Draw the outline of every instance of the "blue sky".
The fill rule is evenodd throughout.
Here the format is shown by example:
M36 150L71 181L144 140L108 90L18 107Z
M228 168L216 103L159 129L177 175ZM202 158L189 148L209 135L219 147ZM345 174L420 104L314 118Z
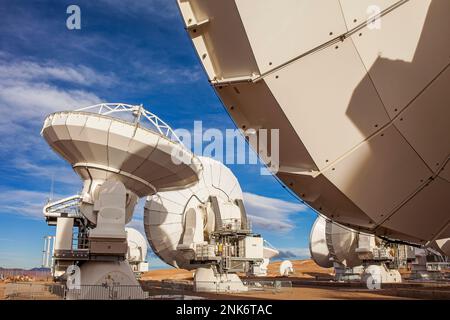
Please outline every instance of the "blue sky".
M30 268L40 265L44 234L54 234L54 228L47 227L42 215L42 208L50 195L52 176L54 181L53 198L75 194L81 189L81 181L67 164L51 151L39 134L44 117L53 111L74 109L100 102L121 102L144 105L173 127L192 130L195 120L203 120L203 128L234 129L234 125L210 86L186 34L174 0L120 1L107 0L89 1L44 1L4 0L0 3L0 101L0 221L0 266ZM254 230L262 234L274 246L284 251L290 251L299 256L308 256L308 242L309 232L316 215L293 197L272 176L261 176L259 165L232 165L230 167L241 183L248 213L254 216ZM81 7L81 30L67 30L66 25L66 7L75 3ZM139 206L132 225L140 226L143 213ZM153 268L164 266L162 262L150 255L150 262Z

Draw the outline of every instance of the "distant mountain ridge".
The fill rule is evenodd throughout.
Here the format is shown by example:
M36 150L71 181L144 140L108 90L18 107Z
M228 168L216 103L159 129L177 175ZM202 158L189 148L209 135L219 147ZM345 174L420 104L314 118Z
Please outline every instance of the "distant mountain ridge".
M37 272L50 272L50 268L36 267L32 268L32 269L14 268L8 268L0 267L0 273L1 271L16 272Z

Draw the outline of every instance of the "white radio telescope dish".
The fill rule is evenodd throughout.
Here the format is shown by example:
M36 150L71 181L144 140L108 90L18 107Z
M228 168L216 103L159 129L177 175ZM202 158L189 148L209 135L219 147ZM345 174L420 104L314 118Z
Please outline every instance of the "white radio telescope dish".
M234 201L243 199L242 192L238 181L231 170L218 161L204 157L199 157L203 169L200 174L198 183L190 187L169 191L160 192L148 198L145 206L144 223L147 238L155 254L171 266L188 269L197 268L190 264L191 257L187 257L179 248L179 244L190 237L190 241L195 242L195 235L189 234L190 230L203 230L197 235L203 238L203 233L210 234L216 229L214 213L209 200L212 196L217 198L217 203L220 208L223 221L230 224L231 229L236 222L240 222L241 216Z
M41 133L49 145L69 163L84 182L84 186L82 194L83 202L81 209L86 217L94 223L96 219L89 204L97 195L99 186L108 179L114 179L123 183L127 190L127 222L129 222L137 199L164 190L187 186L198 181L198 176L201 166L196 156L183 146L171 128L163 121L155 115L147 111L143 107L124 104L108 104L104 103L73 111L56 112L46 118Z
M314 261L320 266L325 268L329 268L333 266L333 262L330 253L327 243L326 238L326 220L320 217L315 220L310 233L310 239L309 244L311 256Z
M72 165L75 171L86 181L105 180L112 177L121 181L126 187L141 197L165 189L183 186L197 181L197 174L199 166L194 155L183 146L169 126L155 115L147 111L141 106L136 106L121 104L100 104L73 111L57 112L50 115L46 118L42 131L42 135L51 147ZM181 159L186 159L185 163L173 163L172 158L173 153L179 155ZM123 121L124 116L129 118L136 117L135 122Z
M127 254L127 261L132 262L142 262L146 260L147 253L148 249L147 242L146 238L137 230L133 228L127 227L125 230L127 234L128 251Z
M69 163L84 182L83 189L80 194L49 203L44 208L44 215L50 225L56 225L56 233L54 261L54 274L61 278L67 270L67 259L77 265L81 272L81 284L94 285L107 282L138 286L134 273L140 274L148 269L148 264L145 260L147 252L147 241L137 230L124 227L132 218L134 208L139 198L176 188L187 188L191 185L197 183L202 166L197 157L184 146L170 127L158 117L140 106L117 103L104 103L73 111L56 112L46 118L41 133L51 148L59 154ZM78 228L78 245L74 249L73 234L74 225ZM135 293L145 295L141 289L137 288Z
M294 270L292 262L289 260L284 260L280 265L279 271L281 276L285 276L285 277L289 276L289 275L294 273Z
M356 249L358 246L358 233L355 231L337 224L320 216L318 216L312 228L310 235L310 251L312 259L320 266L326 268L333 267L333 261L346 267L351 268L362 264L362 262L359 258Z
M450 81L450 0L332 0L324 1L302 0L267 0L191 1L177 0L189 36L211 83L238 127L245 129L279 129L279 163L272 163L280 180L313 208L330 219L355 230L423 245L435 240L450 238L450 93L448 89ZM262 148L254 145L255 151Z

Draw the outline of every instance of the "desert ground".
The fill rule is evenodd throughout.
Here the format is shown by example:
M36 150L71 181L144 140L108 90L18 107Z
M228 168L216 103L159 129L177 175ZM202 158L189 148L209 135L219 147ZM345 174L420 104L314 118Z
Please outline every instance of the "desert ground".
M421 298L434 299L448 298L450 293L450 286L446 285L437 287L420 284L420 286L406 284L402 285L401 289L394 287L388 287L382 290L373 291L368 289L358 282L348 283L337 283L332 281L334 275L332 268L328 269L322 268L318 266L311 260L298 260L293 261L294 273L287 278L279 276L279 270L280 262L274 262L269 265L267 277L261 278L256 278L257 280L266 281L278 280L283 282L288 281L292 283L292 287L279 290L250 291L246 293L222 294L192 293L192 287L193 271L172 269L164 270L155 270L144 273L141 278L141 282L144 287L149 284L153 286L159 282L173 282L181 285L180 293L210 299L272 299L295 300L339 299L346 300L373 300L378 299L391 300ZM256 280L253 278L247 278L241 275L244 280ZM149 290L151 295L153 290Z
M300 277L312 279L318 277L329 278L330 280L333 276L333 268L326 269L319 266L311 260L294 260L293 262L294 272L291 277L294 278ZM160 270L154 270L146 272L141 276L141 280L160 280L160 281L168 279L175 280L193 280L193 271L190 271L182 269L162 269ZM273 278L279 278L279 269L281 262L276 261L269 264L268 269L268 277Z
M352 282L333 282L333 269L327 269L319 267L311 260L293 260L294 273L288 277L280 277L279 272L280 262L274 262L269 265L267 277L251 278L241 275L244 281L256 281L260 283L278 281L288 285L282 288L255 288L245 293L197 293L192 290L193 271L178 269L168 269L152 270L141 275L140 282L144 290L148 292L152 299L213 299L220 300L224 299L239 300L247 299L318 300L371 300L426 299L450 299L450 282L416 282L406 281L399 285L386 285L380 290L373 291L368 289L358 281ZM43 288L52 283L46 279L34 280L28 282L18 281L0 281L0 300L12 297L6 297L6 291L11 291L11 286L18 284L21 289L15 299L40 299L45 300L60 299L59 295L51 294ZM26 291L35 290L31 295Z

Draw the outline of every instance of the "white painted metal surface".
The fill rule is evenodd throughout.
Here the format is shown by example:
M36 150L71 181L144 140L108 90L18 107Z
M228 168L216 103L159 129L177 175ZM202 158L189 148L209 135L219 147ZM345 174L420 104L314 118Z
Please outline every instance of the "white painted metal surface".
M326 268L333 267L333 262L348 268L351 268L361 265L362 261L360 260L356 251L358 247L358 234L354 231L331 222L330 220L326 220L324 217L318 216L312 227L310 235L310 251L312 259L320 266Z
M198 175L202 168L197 158L183 146L170 127L159 118L142 107L122 104L101 104L74 111L57 112L46 117L41 134L52 148L68 162L85 183L81 194L47 204L44 208L44 215L50 224L57 218L57 229L55 243L55 270L54 274L58 276L75 271L73 279L71 274L67 278L68 287L75 279L79 288L88 287L79 298L94 298L97 293L90 290L91 286L103 285L102 295L115 285L128 285L130 290L118 294L129 298L139 296L143 293L139 287L133 272L141 272L147 269L148 265L145 261L147 250L146 239L135 230L125 229L126 223L130 222L138 198L174 188L185 188L198 181ZM79 228L78 245L82 241L83 247L73 247L72 230L75 220ZM75 298L69 294L68 299Z
M192 269L189 260L179 248L182 243L203 244L203 232L210 233L215 229L214 213L208 203L211 196L217 197L220 208L220 212L225 214L222 219L231 223L234 219L240 221L240 212L234 209L226 210L235 200L243 199L241 188L236 178L228 168L219 162L209 158L199 157L203 168L200 174L198 183L192 186L171 191L161 192L149 197L145 205L144 224L147 237L154 252L164 261L170 265L181 268ZM200 222L201 243L196 242L197 237L191 236L188 242L183 242L185 236L185 230L189 229L196 233L198 229L196 222ZM194 224L186 219L190 212L196 213Z
M85 187L91 189L100 182L112 177L124 183L127 189L132 191L139 197L147 196L161 190L188 185L197 181L197 173L201 169L195 156L180 143L170 127L154 115L146 111L140 106L132 106L121 104L102 104L75 111L59 112L52 114L46 118L42 131L42 135L53 149L67 160L85 182ZM175 163L171 155L177 155L180 160L185 161ZM126 120L113 116L126 116ZM144 118L149 125L141 124Z
M293 273L294 273L294 270L292 262L289 260L285 260L280 264L279 271L280 275L283 276L288 276Z
M271 247L265 246L263 248L263 258L266 259L270 259L276 257L278 254L279 256L279 250L276 249Z
M56 231L56 235L54 243L54 250L72 250L73 231L74 223L74 219L70 218L62 218L62 217L57 219Z
M442 253L446 255L446 256L450 256L450 238L445 238L447 239L441 239L436 241L438 246Z
M148 248L147 241L145 237L137 230L133 228L127 227L125 229L127 236L128 249L127 256L127 261L132 262L144 262L146 259Z
M293 191L315 209L331 219L355 229L383 236L425 244L449 236L450 173L448 164L450 153L449 67L450 63L450 0L285 0L232 0L228 1L178 0L182 15L197 52L210 80L238 127L280 129L280 171L276 174ZM310 177L301 172L314 173Z
M244 251L245 257L250 258L259 259L263 259L264 257L263 251L264 253L263 244L263 238L259 237L249 237L244 239Z
M310 235L309 246L311 256L314 261L320 266L325 268L329 268L333 267L333 262L327 245L326 234L326 220L319 216L315 221L311 229Z

